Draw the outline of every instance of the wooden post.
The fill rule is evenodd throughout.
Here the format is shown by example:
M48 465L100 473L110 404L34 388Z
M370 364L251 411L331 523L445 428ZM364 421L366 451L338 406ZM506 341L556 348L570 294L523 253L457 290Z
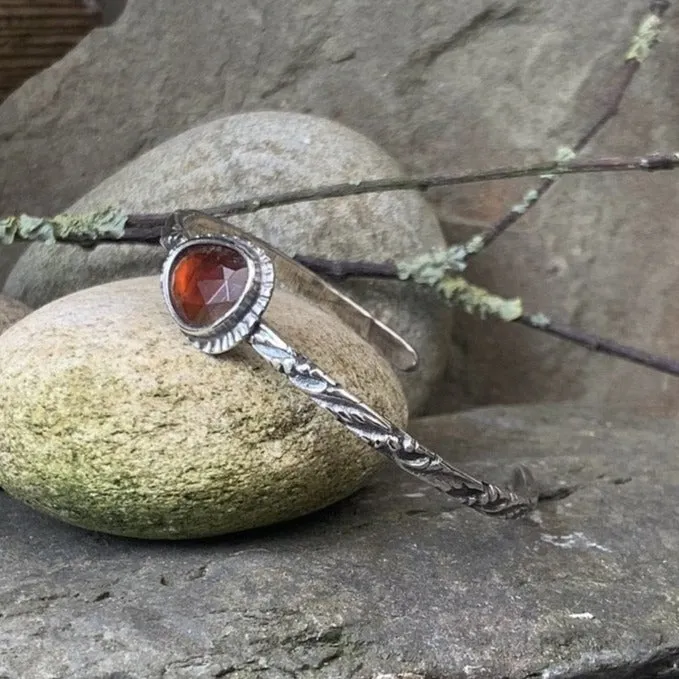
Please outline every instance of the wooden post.
M65 54L96 26L101 23L101 13L95 3L85 0L0 0L0 102L30 77L51 65Z

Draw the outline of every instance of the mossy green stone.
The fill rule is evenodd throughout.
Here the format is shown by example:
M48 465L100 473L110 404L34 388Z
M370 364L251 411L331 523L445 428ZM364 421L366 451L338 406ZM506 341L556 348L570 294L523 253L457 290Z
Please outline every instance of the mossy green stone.
M209 357L191 347L168 316L161 298L158 277L127 279L87 289L55 301L19 321L0 337L0 382L5 400L0 415L0 485L10 494L36 508L71 523L94 530L132 537L182 539L223 534L292 519L333 503L355 492L381 463L381 458L268 366L245 343L222 357ZM383 359L347 326L304 300L278 290L267 312L268 322L294 346L396 423L404 424L407 416L405 399L397 379Z

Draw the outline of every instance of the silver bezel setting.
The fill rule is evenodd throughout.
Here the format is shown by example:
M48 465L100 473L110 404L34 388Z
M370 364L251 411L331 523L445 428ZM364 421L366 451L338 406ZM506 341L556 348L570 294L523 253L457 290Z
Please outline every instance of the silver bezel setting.
M172 248L164 262L161 277L161 286L165 303L172 318L194 347L208 354L218 354L227 352L254 332L273 294L275 276L273 264L267 254L260 248L238 238L221 235L207 235L195 238L178 238L174 240ZM243 292L232 308L216 321L209 325L199 327L187 324L178 314L173 304L171 292L171 277L175 265L186 251L199 246L229 247L236 251L245 259L248 269L248 280Z

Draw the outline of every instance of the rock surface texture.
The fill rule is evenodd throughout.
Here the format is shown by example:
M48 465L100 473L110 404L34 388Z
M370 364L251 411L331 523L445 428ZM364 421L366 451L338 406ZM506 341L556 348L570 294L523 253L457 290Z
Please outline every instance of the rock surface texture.
M111 28L96 31L59 64L28 83L0 108L0 201L4 212L52 213L67 206L144 151L198 123L240 111L279 109L310 112L341 121L367 135L413 172L430 173L551 158L560 145L569 145L602 110L647 1L470 0L466 2L330 0L256 1L129 0L125 13ZM675 216L679 211L675 175L614 175L563 179L532 215L472 265L471 277L508 295L522 294L529 310L551 311L555 318L656 351L678 355L676 262L679 258ZM451 391L460 404L570 399L627 406L658 414L675 414L679 406L679 384L642 369L594 356L522 328L489 325L461 318L454 331L460 356L451 369L451 384L435 407L451 407ZM678 76L679 11L671 7L660 43L643 65L616 117L585 152L607 155L679 149L679 128L671 123L679 106ZM463 239L519 201L531 182L489 184L437 192L434 196L451 240Z
M543 502L537 516L517 522L494 521L457 507L444 496L389 467L362 492L328 510L283 526L216 540L175 543L152 543L106 537L60 524L0 494L0 676L15 679L159 678L314 679L397 677L436 679L672 679L679 661L679 574L675 563L679 542L679 426L674 422L596 415L566 406L489 409L413 423L413 433L468 470L500 478L519 460L532 468L546 486L569 488L573 493L564 499Z
M27 305L0 294L0 335L13 324L30 313L31 309Z
M224 118L193 129L146 153L82 198L70 208L75 213L91 211L115 205L129 212L160 212L183 207L207 207L266 193L382 176L397 176L401 171L397 163L365 137L332 121L298 114L274 112L245 114ZM232 221L288 252L347 259L398 258L445 245L435 214L418 193L401 192L312 202L265 210L253 216L234 217ZM16 265L6 284L7 293L36 307L81 288L109 280L158 272L165 253L161 248L148 246L102 245L91 251L67 245L51 246L40 244L32 246ZM403 376L411 411L419 412L445 368L450 346L450 310L423 291L394 282L354 281L339 285L408 339L421 356L419 370Z
M16 497L76 525L119 535L154 538L189 538L222 534L293 518L328 505L356 491L383 460L261 360L247 344L237 347L226 357L210 357L191 347L170 318L162 301L157 277L124 280L88 289L63 298L36 311L4 333L0 341L0 384L4 393L0 419L0 486ZM288 341L385 415L402 424L406 418L405 400L397 380L385 362L350 329L314 307L284 292L276 292L267 313L268 322Z

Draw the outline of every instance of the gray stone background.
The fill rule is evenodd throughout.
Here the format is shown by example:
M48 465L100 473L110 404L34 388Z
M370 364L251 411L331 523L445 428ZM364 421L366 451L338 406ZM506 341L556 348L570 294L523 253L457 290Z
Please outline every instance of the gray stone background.
M109 25L116 21L125 9L126 4L126 0L98 0L98 4L102 12L102 21L104 25Z
M393 0L377 3L360 0L279 3L249 0L200 2L135 0L111 27L95 30L68 57L28 83L0 107L0 204L3 212L51 213L64 208L121 166L162 141L198 123L237 111L280 109L311 112L341 121L377 141L411 172L428 173L552 158L557 146L570 143L601 109L631 36L647 7L644 1L473 0L465 3ZM674 234L679 197L675 175L603 175L564 179L535 212L471 266L469 277L507 295L522 295L528 309L552 312L555 318L658 352L679 355L675 316L679 243ZM654 414L673 415L679 398L678 382L647 370L591 354L522 328L480 322L457 313L448 379L430 403L430 412L477 404L565 400L612 404ZM590 154L635 154L679 147L676 119L679 64L676 59L679 13L671 9L662 42L642 69L625 99L620 114L587 150ZM431 193L449 241L460 240L497 217L522 195L529 182L504 182Z
M387 470L358 495L313 517L260 532L181 544L124 541L58 524L0 493L0 677L48 679L363 678L380 679L669 679L679 676L677 468L675 412L679 389L673 380L516 329L456 315L448 377L429 409L448 410L475 404L578 399L580 406L497 407L413 422L413 433L454 462L499 481L514 462L526 462L551 491L562 487L567 497L542 503L538 513L523 522L493 522L454 507L442 496ZM306 111L336 119L376 140L411 172L426 173L529 161L552 156L558 146L571 143L601 107L646 2L611 0L342 1L129 0L126 11L108 28L97 30L61 62L26 84L0 107L0 211L50 213L68 206L130 160L191 126L235 112L268 109ZM472 265L469 277L574 324L660 352L679 355L676 314L679 198L676 175L598 175L562 180L537 210ZM636 78L617 117L586 152L629 155L678 148L679 10L671 8L662 41ZM449 241L465 238L514 204L532 182L511 182L430 193ZM598 412L606 404L642 412L653 419Z

